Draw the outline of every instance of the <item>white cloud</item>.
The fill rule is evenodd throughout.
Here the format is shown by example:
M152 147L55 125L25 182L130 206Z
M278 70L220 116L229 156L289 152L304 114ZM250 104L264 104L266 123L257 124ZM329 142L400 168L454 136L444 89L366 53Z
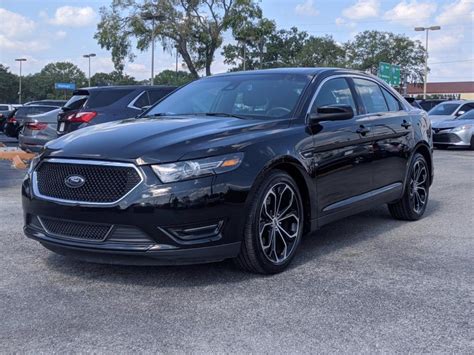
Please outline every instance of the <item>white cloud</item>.
M96 12L94 11L92 7L82 7L64 6L56 9L55 13L53 18L47 20L50 24L63 26L74 27L80 27L89 26L95 24L97 16ZM47 18L47 16L44 12L39 15L44 18Z
M15 52L23 51L27 50L29 52L36 52L48 49L50 46L47 41L33 40L21 40L10 38L0 33L0 50L4 51Z
M27 18L21 15L7 10L3 8L0 8L0 34L6 36L10 40L17 38L22 38L32 33L35 29L36 25L34 21Z
M436 17L436 24L442 25L453 24L463 22L470 22L471 26L473 22L474 16L474 2L467 0L460 0L443 6L443 10L440 15Z
M421 26L426 25L426 23L431 17L437 9L436 3L428 1L429 2L418 2L417 0L413 0L407 1L403 0L394 7L388 11L384 15L384 19L388 20L405 25L409 26L413 26L417 25Z
M315 8L313 0L307 0L302 3L295 6L295 12L297 15L304 16L315 16L319 15L319 11Z
M62 30L58 30L60 31L56 31L55 34L54 33L56 39L61 40L59 39L63 39L67 36L67 32Z
M337 19L336 17L335 23L338 27L342 27L343 26L348 28L351 29L355 28L357 26L356 22L352 21L348 21L344 18L342 17L338 17Z
M380 0L358 0L355 4L343 10L343 15L348 18L354 20L359 20L367 18L374 17L378 16L379 12L380 4Z

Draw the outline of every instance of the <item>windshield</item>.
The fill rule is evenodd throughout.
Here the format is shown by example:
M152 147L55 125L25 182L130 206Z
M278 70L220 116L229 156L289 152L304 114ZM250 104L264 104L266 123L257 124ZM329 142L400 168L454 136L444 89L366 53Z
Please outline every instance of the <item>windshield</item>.
M459 106L459 104L451 103L442 103L440 104L439 104L433 108L427 113L430 115L451 115Z
M169 115L217 114L232 115L241 117L258 118L268 117L275 118L290 118L303 91L310 81L312 76L296 74L246 74L240 75L218 76L199 80L191 83L167 97L144 115L149 116L164 114Z
M474 109L472 110L471 110L464 114L456 118L456 119L461 120L465 120L470 119L474 120Z

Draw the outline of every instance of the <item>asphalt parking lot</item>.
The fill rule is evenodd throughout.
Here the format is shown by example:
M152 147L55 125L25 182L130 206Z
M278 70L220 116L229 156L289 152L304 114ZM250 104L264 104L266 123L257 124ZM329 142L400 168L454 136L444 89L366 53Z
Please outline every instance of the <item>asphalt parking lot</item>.
M269 277L247 274L235 269L230 262L184 267L132 267L89 264L58 256L23 236L19 186L24 172L11 169L8 162L0 161L0 347L1 353L24 352L211 352L268 353L299 352L447 352L472 353L472 333L474 186L474 152L463 150L435 151L436 176L425 218L417 222L408 223L393 220L384 206L332 224L305 238L291 269L281 274Z

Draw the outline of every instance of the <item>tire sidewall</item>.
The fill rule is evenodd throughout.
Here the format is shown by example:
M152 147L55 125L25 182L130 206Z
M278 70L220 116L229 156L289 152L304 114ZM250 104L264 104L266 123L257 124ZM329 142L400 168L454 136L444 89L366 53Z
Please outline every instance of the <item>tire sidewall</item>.
M302 238L304 222L304 213L302 199L297 185L290 175L282 171L273 171L263 181L259 187L255 195L250 214L247 223L251 224L247 230L251 231L250 236L244 236L246 237L250 237L254 248L257 252L256 255L259 265L263 268L266 273L274 274L283 271L291 262L294 257ZM259 238L259 228L260 210L269 189L275 185L283 182L288 184L293 188L300 213L300 227L295 244L290 254L284 262L277 264L275 264L268 260L263 251Z
M429 168L425 158L421 154L417 153L413 158L411 163L408 177L405 188L406 190L405 194L407 201L406 201L410 209L411 216L415 219L420 219L424 214L428 204L429 198L429 192L430 180L431 178ZM426 201L421 211L420 212L416 212L410 200L410 185L411 175L413 171L416 161L421 161L424 165L426 169L427 173L427 182L425 187L426 191Z

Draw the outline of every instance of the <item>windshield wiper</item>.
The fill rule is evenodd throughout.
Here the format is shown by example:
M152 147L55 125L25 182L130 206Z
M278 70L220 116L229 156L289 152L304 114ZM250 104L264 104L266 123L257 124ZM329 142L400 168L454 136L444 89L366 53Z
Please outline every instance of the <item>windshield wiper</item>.
M215 116L220 117L218 116L225 117L230 117L242 119L247 119L247 117L242 116L229 113L219 112L208 112L206 113L199 113L200 115L211 116Z

